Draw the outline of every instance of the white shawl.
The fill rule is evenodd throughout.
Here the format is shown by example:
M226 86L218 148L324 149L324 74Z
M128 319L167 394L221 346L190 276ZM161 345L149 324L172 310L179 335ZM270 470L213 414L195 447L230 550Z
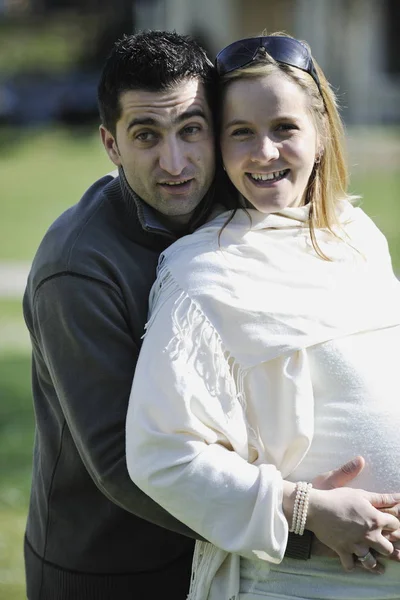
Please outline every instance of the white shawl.
M240 209L218 239L218 235L230 213L223 213L191 235L180 239L164 252L160 259L158 277L152 289L150 300L150 311L153 320L159 306L168 296L167 289L172 280L197 306L219 334L225 349L245 369L288 353L332 339L358 332L389 326L397 322L399 311L399 285L394 276L386 239L362 210L343 202L340 218L346 238L342 243L326 232L316 231L320 248L332 261L325 261L318 257L311 243L307 224L308 207L286 209L276 214L265 215L253 209L247 210L251 218Z
M400 324L400 286L393 274L387 243L384 237L362 210L343 202L339 217L343 229L337 232L345 241L340 241L324 230L316 232L320 249L333 260L326 261L318 257L310 241L307 207L287 209L276 214L264 215L255 210L248 211L252 221L244 211L238 211L219 237L219 233L230 213L222 214L190 236L182 238L163 253L160 260L158 277L151 292L149 328L162 304L179 289L181 294L175 305L174 322L178 335L171 343L173 352L184 351L185 337L202 336L201 324L206 321L216 335L206 341L215 345L215 370L228 362L235 377L241 402L245 406L243 379L250 368L267 361L335 338L361 332ZM221 583L217 597L224 600L234 600L239 588L239 556L228 553L204 542L197 542L193 565L193 574L189 600L204 600L209 597L211 584L217 572Z

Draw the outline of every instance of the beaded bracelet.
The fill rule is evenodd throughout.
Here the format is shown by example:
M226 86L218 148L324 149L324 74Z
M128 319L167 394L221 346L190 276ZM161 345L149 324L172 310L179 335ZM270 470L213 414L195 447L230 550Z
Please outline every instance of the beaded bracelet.
M292 524L291 525L290 532L300 535L304 534L307 517L309 501L309 495L312 487L312 483L302 482L296 482L295 492L296 492L293 510Z

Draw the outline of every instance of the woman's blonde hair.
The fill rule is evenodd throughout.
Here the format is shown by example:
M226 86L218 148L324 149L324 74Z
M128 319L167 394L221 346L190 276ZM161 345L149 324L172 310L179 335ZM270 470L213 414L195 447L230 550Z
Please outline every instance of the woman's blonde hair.
M239 78L249 78L265 76L278 70L295 83L306 93L309 99L309 106L315 125L320 146L319 152L307 185L305 196L305 203L310 205L309 227L312 244L320 257L329 260L318 245L315 230L322 228L337 236L337 230L340 226L337 216L337 208L339 203L344 200L354 201L356 197L348 194L348 172L345 156L344 129L338 108L336 97L322 70L317 63L313 60L320 81L320 90L312 77L306 72L298 68L277 62L262 48L257 57L251 64L228 73L221 77L221 97L223 102L224 92L229 84ZM268 36L281 36L292 37L281 32L276 32Z

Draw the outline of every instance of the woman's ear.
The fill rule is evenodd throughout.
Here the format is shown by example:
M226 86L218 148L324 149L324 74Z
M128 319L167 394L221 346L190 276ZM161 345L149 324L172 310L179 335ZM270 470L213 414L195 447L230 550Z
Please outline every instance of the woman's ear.
M324 148L321 146L319 146L315 157L315 165L319 165L322 159L324 152Z

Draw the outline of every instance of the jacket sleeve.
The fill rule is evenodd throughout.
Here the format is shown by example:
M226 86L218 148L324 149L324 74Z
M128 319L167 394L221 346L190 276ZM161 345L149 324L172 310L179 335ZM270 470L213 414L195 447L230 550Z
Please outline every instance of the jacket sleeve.
M284 556L288 533L288 526L282 510L282 476L273 464L254 465L249 463L246 456L248 445L246 420L242 406L236 395L213 334L206 322L196 322L189 306L180 305L181 315L189 315L191 336L182 335L182 322L177 322L176 311L181 299L176 295L171 295L152 318L144 340L133 384L126 425L127 435L127 461L129 473L137 485L175 516L210 542L226 551L279 563Z
M125 452L125 421L129 398L138 352L129 323L125 302L116 290L98 280L66 274L48 280L40 286L34 298L32 320L32 330L34 350L42 355L42 385L54 386L58 401L82 460L96 485L110 500L137 516L168 529L192 537L198 537L146 495L131 480L127 472Z

